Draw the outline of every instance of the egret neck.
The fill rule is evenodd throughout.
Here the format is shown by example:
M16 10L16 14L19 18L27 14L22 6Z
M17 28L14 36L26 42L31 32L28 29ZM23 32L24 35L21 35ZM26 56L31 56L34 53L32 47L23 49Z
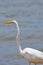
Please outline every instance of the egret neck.
M13 22L17 25L17 37L16 35L17 46L20 54L22 54L22 51L20 43L20 33L19 26L17 22Z

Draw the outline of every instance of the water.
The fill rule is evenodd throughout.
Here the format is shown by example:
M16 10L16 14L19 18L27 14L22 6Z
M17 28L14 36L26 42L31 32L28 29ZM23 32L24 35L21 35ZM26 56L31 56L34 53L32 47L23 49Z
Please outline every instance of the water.
M0 65L24 65L25 62L25 65L28 65L26 61L20 57L19 56L19 55L16 42L15 37L16 39L16 27L13 25L7 25L3 24L4 21L16 19L18 21L20 29L21 43L20 43L22 47L23 50L25 47L29 47L37 49L43 51L43 0L0 0Z

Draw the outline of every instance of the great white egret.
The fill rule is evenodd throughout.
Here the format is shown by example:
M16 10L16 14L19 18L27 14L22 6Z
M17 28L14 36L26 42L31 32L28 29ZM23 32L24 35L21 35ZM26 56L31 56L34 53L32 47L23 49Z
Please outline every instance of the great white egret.
M10 21L4 22L4 24L12 24L12 23L16 24L17 30L17 34L16 39L18 48L20 55L26 59L28 61L29 65L31 64L29 63L34 63L36 65L38 63L39 64L43 64L43 52L41 52L41 51L30 48L26 48L23 50L21 49L21 45L19 44L20 42L20 33L19 26L16 20L14 20Z

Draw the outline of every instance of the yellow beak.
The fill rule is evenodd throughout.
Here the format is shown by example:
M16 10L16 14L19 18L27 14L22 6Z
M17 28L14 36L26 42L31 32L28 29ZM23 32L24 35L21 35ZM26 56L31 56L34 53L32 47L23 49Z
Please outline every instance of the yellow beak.
M8 21L4 22L4 24L13 24L13 22L11 21Z

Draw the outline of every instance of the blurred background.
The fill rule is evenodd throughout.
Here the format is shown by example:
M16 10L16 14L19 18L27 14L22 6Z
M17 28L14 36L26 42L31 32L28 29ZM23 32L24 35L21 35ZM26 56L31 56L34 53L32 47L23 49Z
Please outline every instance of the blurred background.
M6 25L2 23L9 20L15 20L13 19L17 20L18 24L19 22L20 32L20 37L21 35L20 39L21 37L20 41L22 41L20 43L22 47L23 50L25 47L29 47L43 51L43 0L0 0L0 65L24 65L25 62L25 65L28 65L26 61L26 60L23 59L19 57L19 55L16 42L16 35L17 31L16 30L16 26L12 24L13 25Z

